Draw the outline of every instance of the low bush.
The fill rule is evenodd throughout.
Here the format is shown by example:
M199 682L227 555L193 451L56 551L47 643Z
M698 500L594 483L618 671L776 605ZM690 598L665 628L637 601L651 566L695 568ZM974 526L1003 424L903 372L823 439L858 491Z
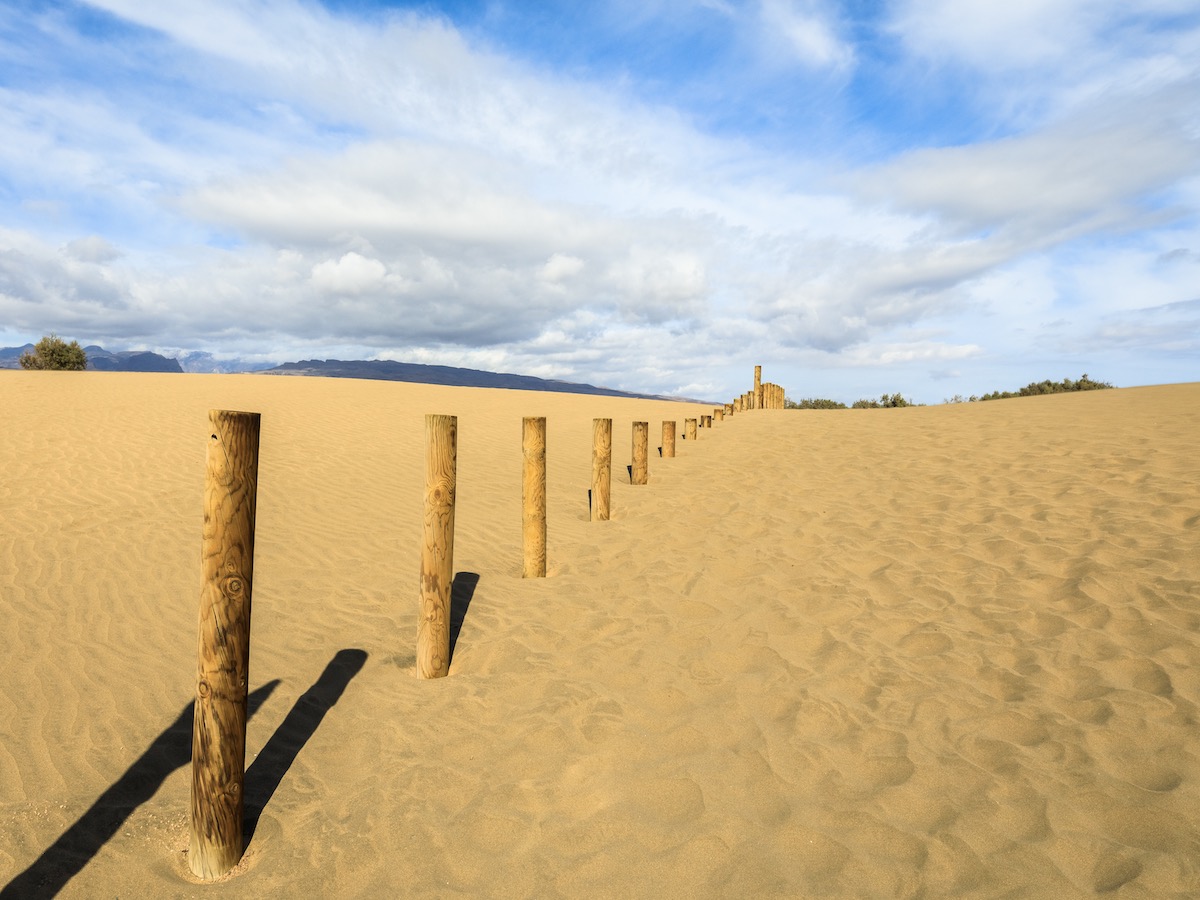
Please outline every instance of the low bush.
M86 353L75 340L67 343L52 333L42 338L34 347L33 351L22 354L19 360L21 367L28 370L84 370L88 366Z

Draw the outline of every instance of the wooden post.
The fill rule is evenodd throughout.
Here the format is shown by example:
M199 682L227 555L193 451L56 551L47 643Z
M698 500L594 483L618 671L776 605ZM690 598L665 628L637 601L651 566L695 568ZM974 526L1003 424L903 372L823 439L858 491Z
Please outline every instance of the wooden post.
M198 877L209 881L226 873L239 862L244 852L243 831L247 694L260 422L260 414L210 409L202 545L202 580L199 615L197 683L193 722L189 868Z
M725 407L716 408L714 412L714 416L716 421L723 421L725 416Z
M592 487L592 521L606 521L610 519L611 469L612 418L596 418L593 422Z
M448 672L450 639L451 592L453 577L453 553L456 486L457 418L449 415L425 415L426 462L423 531L420 574L420 617L418 627L416 663L420 678L444 677Z
M631 483L635 485L643 485L648 483L648 422L634 422L633 427Z
M542 417L525 417L523 421L523 440L522 445L524 461L523 482L523 578L546 577L546 419Z
M664 420L662 424L662 454L664 458L674 458L676 454L676 421L672 420L668 421Z
M734 404L730 403L724 404L724 411L725 415L732 416L735 412L734 408Z
M763 388L761 376L762 374L762 366L756 364L754 374L754 408L761 410L763 407Z
M685 421L685 440L697 440L697 418L687 418Z
M710 429L713 427L713 416L707 414L703 416L704 427Z

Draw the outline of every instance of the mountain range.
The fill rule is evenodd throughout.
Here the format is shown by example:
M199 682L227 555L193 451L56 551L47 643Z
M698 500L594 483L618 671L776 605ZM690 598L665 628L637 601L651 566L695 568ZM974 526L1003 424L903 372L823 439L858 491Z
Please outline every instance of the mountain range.
M88 369L102 371L161 372L184 372L179 360L148 351L128 351L110 352L97 345L91 345L84 348L88 362ZM0 348L0 368L20 369L20 356L35 349L33 343L18 347Z
M584 383L575 383L523 375L445 366L405 363L387 360L308 360L286 363L270 368L237 360L221 361L202 351L191 352L175 358L148 351L109 351L95 344L84 348L88 358L88 369L104 371L161 372L218 372L223 373L256 372L269 375L356 378L430 384L572 393L646 399L683 399L623 391ZM20 355L35 348L32 343L19 347L0 348L0 369L18 369Z

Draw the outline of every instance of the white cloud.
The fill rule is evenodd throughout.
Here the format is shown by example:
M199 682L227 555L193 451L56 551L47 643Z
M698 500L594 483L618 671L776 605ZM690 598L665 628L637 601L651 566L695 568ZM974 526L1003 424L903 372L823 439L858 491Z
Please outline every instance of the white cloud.
M790 58L804 65L820 68L845 68L854 62L854 49L838 36L835 16L827 4L811 0L761 0L760 14L763 29L768 37L782 46Z
M585 266L584 260L576 256L562 253L555 253L547 261L542 269L541 277L544 282L552 284L563 282L579 274Z
M337 260L327 260L316 265L312 269L311 281L318 291L333 294L350 294L357 295L378 291L384 287L387 268L377 260L364 257L352 251L347 253Z
M103 263L110 262L121 257L123 253L106 240L98 235L90 235L69 242L63 249L65 254L76 261L88 263Z
M978 344L955 345L929 341L918 341L909 343L866 344L854 346L841 356L843 362L858 366L887 367L904 364L957 361L979 356L985 352Z
M876 169L854 176L862 195L917 213L931 213L948 226L972 233L995 231L1002 238L1039 246L1092 231L1137 226L1149 215L1156 217L1165 210L1160 193L1200 170L1200 143L1171 113L1178 108L1177 91L1173 89L1132 104L1117 104L1076 116L1070 121L1015 137L955 147L914 150Z

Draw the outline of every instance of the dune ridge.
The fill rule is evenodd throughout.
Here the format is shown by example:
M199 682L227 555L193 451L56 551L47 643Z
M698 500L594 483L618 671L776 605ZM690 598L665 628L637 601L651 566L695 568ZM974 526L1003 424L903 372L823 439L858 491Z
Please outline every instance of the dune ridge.
M922 409L746 412L677 445L677 459L651 458L649 485L628 484L630 422L690 417L702 409L670 402L372 382L234 376L0 372L0 600L6 622L0 633L0 883L62 885L61 896L498 896L1192 897L1200 892L1200 767L1196 702L1200 701L1200 385L1172 385ZM193 686L206 411L211 407L258 410L263 416L251 664L257 706L249 721L247 799L255 821L245 860L220 887L195 885L187 873L187 741L179 747ZM413 677L424 413L459 415L459 476L455 565L470 596L447 678L429 682ZM548 417L549 578L520 579L520 426L524 414ZM587 520L592 417L614 418L612 521ZM93 824L121 822L101 841Z

